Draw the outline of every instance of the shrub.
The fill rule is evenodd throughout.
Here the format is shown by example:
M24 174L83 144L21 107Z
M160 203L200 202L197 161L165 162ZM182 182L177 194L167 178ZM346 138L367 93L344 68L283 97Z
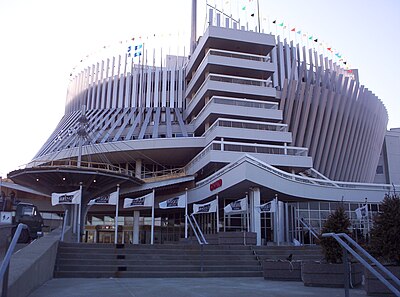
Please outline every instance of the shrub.
M329 215L320 233L345 233L350 235L349 227L352 225L342 205L341 204L338 208ZM342 263L342 248L338 242L334 238L330 237L324 237L320 236L320 243L324 254L325 260L329 263Z
M385 195L384 199L380 207L380 212L373 218L373 226L370 233L371 237L369 248L371 253L376 257L388 264L400 265L400 199L399 195Z

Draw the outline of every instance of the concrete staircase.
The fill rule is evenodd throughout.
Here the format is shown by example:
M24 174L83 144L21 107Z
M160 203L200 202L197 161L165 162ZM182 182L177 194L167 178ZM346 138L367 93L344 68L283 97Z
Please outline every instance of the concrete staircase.
M262 267L251 247L236 245L207 245L202 248L198 245L122 245L100 244L88 244L66 243L60 242L59 246L54 274L55 278L106 278L113 277L117 278L186 277L262 277Z

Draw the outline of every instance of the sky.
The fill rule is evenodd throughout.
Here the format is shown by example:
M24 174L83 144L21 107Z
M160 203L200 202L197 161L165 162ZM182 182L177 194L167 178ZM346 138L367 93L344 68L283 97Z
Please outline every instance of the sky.
M104 46L115 45L135 37L151 37L169 44L180 43L187 44L190 32L190 18L191 0L129 0L56 0L0 0L0 176L5 177L10 171L22 168L32 159L53 131L63 115L70 74L80 61L99 52ZM400 94L397 90L400 83L400 0L274 0L259 0L261 26L264 30L288 36L292 27L301 32L299 39L307 40L309 35L321 41L320 49L330 47L340 54L350 67L359 69L360 82L379 97L387 108L389 116L388 128L400 127ZM216 7L251 28L257 25L257 0L208 0L208 4ZM198 35L202 34L206 25L206 0L198 0ZM274 19L279 24L283 23L286 28L271 24Z

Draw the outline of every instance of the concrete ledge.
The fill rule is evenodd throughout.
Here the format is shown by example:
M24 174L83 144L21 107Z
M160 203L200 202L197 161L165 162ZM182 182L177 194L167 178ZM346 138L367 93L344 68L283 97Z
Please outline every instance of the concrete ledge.
M34 241L13 255L11 259L9 275L9 284L8 295L15 297L26 297L28 295L47 281L53 278L54 269L58 245L61 233L61 229L57 229L52 232Z
M294 261L290 262L286 260L282 261L267 260L263 262L263 273L264 279L268 280L285 281L302 281L301 276L301 261Z

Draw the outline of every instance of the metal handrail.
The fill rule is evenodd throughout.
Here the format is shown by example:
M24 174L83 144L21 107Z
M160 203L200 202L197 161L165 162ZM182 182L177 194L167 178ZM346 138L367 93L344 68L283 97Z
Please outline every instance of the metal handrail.
M17 227L17 228L12 239L5 256L1 264L0 271L0 279L2 279L3 283L2 296L6 296L8 294L3 291L6 290L7 292L8 282L8 274L5 272L9 270L8 269L11 257L19 238L22 231L22 229L28 229L27 225L20 223Z
M201 245L203 244L200 239L198 235L197 231L194 227L190 217L189 215L186 215L188 219L189 223L191 227L194 232L195 235L197 239L199 244Z
M301 218L297 220L317 239L319 239L319 237L312 228L312 227L305 222L303 218Z
M197 228L200 234L204 244L208 244L208 242L207 242L203 233L197 222L197 221L192 213L191 216L193 220L194 221Z
M400 286L400 280L396 277L380 263L367 252L346 234L342 233L334 234L336 233L325 233L321 235L324 237L332 237L345 249L349 252L366 268L376 277L391 291L397 296L400 297L400 291L397 289L388 281L375 269L365 260L352 248L340 237L343 237L356 247L356 249L364 255L376 265L390 278L398 285Z

